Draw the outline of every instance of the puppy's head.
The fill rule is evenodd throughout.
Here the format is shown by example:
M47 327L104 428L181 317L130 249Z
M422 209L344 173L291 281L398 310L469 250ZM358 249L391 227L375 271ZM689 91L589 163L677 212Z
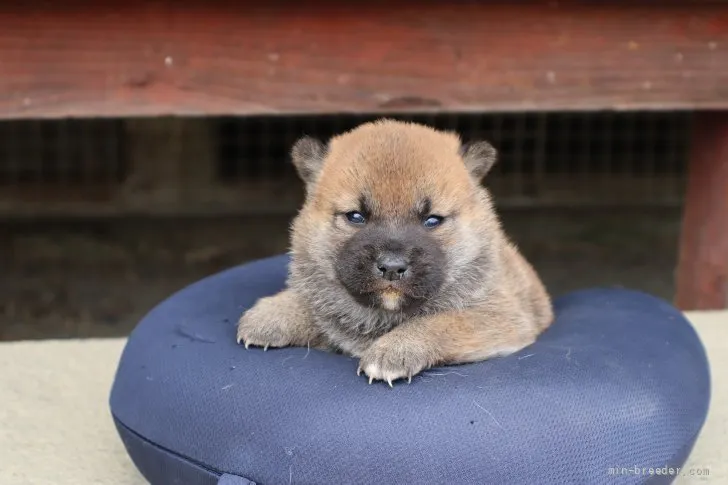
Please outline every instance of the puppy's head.
M311 138L303 138L296 143L292 151L293 162L306 185L307 196L305 205L293 228L293 255L301 255L323 275L338 282L359 304L391 312L414 312L427 300L437 299L443 288L472 285L477 276L474 268L488 243L488 229L493 223L488 195L478 184L496 160L495 149L485 141L463 146L457 135L438 131L421 125L384 120L363 125L324 144Z

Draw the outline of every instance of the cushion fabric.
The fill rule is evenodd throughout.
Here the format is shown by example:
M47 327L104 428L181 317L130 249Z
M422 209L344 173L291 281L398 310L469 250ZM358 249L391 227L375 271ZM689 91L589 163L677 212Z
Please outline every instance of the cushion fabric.
M132 332L120 361L110 397L111 411L120 435L134 463L153 485L274 484L592 484L623 483L669 483L686 459L705 420L710 395L709 374L705 352L693 328L678 310L660 299L638 292L620 289L588 289L555 299L556 322L534 344L511 356L471 364L430 369L415 377L410 385L400 380L392 389L380 382L368 386L366 376L356 377L357 359L307 348L245 349L235 341L237 319L258 299L283 289L289 259L279 256L235 267L189 286L155 307Z

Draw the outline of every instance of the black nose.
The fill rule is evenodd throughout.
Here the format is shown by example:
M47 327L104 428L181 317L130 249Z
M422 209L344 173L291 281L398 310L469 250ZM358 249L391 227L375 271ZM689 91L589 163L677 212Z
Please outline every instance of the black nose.
M386 253L378 258L376 266L380 276L385 279L391 281L399 280L404 277L408 269L409 263L403 256L390 253Z

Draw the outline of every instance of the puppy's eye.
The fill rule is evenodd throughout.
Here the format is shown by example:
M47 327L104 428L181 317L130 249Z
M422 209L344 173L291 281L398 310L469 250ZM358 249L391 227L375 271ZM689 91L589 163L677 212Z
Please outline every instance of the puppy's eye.
M366 223L366 219L360 212L354 211L353 211L346 213L345 216L350 223L358 225L362 225Z
M444 218L445 217L434 215L428 215L423 222L424 226L427 228L433 228L438 226L443 222Z

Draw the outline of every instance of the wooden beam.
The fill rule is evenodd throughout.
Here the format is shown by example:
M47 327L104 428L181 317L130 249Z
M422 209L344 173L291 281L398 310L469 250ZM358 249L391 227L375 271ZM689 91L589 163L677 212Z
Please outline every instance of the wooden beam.
M689 167L689 179L682 231L677 278L677 290L676 303L682 310L704 310L728 308L728 111L698 114L694 128L692 155Z
M347 2L231 2L173 1L45 2L31 1L0 5L0 118L87 116L176 115L422 111L443 110L554 110L728 108L728 3L664 2L453 2L418 0Z

